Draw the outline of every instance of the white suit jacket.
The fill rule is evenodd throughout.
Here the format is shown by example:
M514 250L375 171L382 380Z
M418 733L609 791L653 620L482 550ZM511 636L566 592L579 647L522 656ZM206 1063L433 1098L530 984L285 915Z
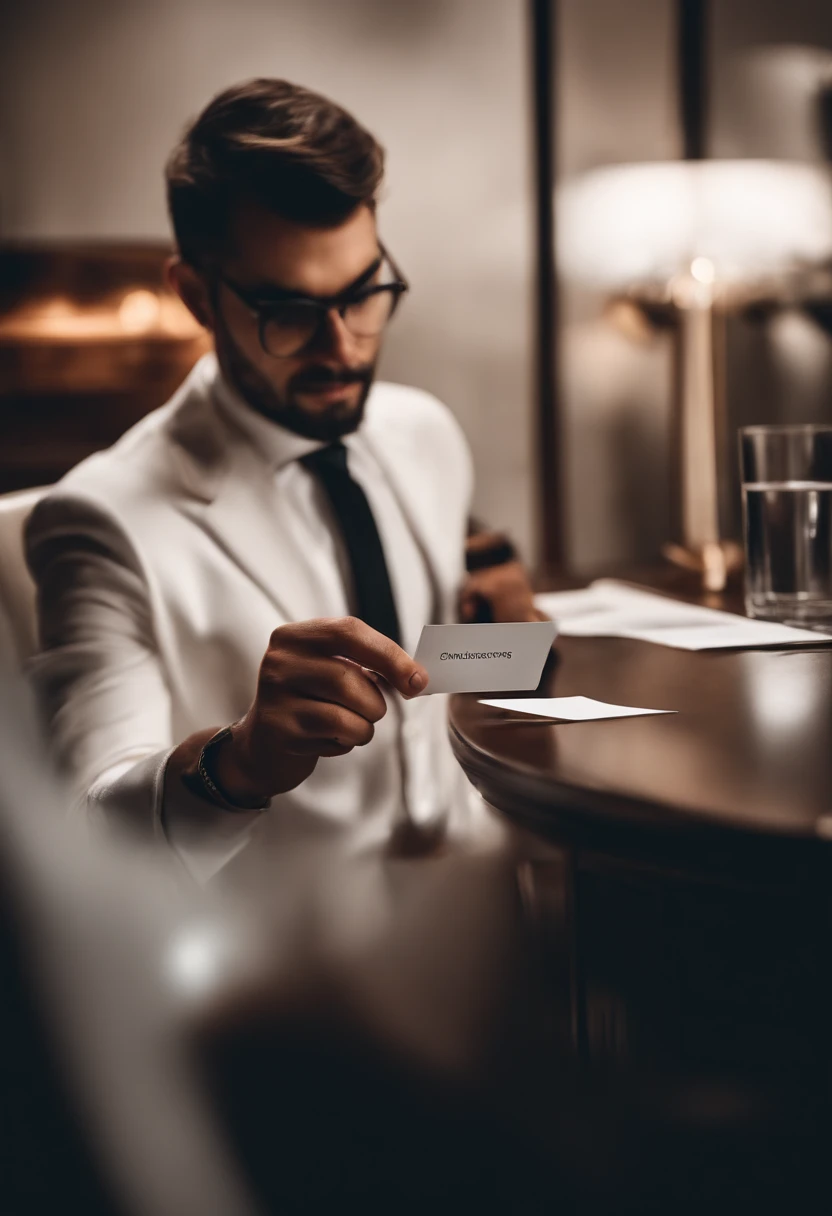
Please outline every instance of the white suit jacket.
M236 721L252 703L259 664L275 626L323 614L311 593L308 562L301 561L277 515L273 473L252 439L219 408L217 360L203 357L171 401L136 425L114 447L85 461L65 477L36 508L27 527L27 557L38 584L41 650L31 666L59 758L72 777L84 816L130 825L146 837L170 841L196 877L209 877L257 832L263 816L223 812L164 779L166 762L174 746L196 730ZM273 799L264 816L272 821L269 834L290 838L338 825L356 840L382 838L404 816L427 822L447 816L466 801L466 785L449 749L444 696L404 700L394 695L372 742L342 758L324 758L300 788ZM434 620L453 621L464 559L464 542L472 485L471 459L460 429L447 409L423 390L378 382L370 391L364 424L353 438L375 461L393 492L433 582Z

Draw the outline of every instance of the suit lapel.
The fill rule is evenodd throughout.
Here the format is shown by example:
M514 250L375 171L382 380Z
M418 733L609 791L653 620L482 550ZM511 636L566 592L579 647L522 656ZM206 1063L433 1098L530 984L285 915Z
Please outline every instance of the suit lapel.
M248 437L238 430L216 406L208 384L202 384L182 401L175 413L170 427L184 494L180 494L180 509L202 530L208 534L231 562L244 572L272 602L283 620L305 620L320 615L320 606L316 604L314 572L310 560L288 534L279 517L274 470Z

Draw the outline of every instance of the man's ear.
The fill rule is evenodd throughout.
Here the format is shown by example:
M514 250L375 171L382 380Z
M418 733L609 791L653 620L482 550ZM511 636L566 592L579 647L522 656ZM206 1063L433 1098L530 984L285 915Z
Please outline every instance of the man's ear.
M207 285L202 275L177 255L168 258L165 267L165 276L168 283L180 298L199 324L210 332L214 331L214 320L213 309Z

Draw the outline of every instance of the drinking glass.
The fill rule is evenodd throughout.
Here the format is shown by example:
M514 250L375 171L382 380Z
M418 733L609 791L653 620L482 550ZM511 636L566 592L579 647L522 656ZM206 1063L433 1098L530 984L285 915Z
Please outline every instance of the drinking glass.
M746 610L748 615L808 627L827 628L832 626L832 426L814 425L751 426L740 430L740 451L746 562Z

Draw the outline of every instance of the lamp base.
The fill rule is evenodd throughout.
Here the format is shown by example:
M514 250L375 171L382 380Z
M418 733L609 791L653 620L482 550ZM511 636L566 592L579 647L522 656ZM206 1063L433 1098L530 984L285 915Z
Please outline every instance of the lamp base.
M662 549L663 556L672 563L683 568L699 572L702 577L703 590L714 592L724 591L731 572L741 567L743 563L743 552L741 546L732 541L717 541L690 548L674 543L664 545Z

